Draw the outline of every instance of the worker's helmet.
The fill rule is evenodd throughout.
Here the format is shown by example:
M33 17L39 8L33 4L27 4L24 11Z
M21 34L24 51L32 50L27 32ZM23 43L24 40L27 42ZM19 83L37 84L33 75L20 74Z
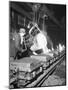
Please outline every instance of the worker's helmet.
M25 35L25 29L24 28L20 28L19 34L20 33L24 33Z

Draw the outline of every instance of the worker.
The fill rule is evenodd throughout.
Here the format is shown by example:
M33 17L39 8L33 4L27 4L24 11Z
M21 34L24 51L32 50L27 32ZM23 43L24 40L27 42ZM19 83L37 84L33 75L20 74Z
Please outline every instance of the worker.
M23 45L22 50L25 49L24 46L25 42L24 44L24 36L26 33L24 28L20 28L19 34L20 36L20 44L22 47Z
M42 32L41 32L37 34L34 39L34 43L32 47L31 48L32 51L42 50L43 54L44 53L48 52L47 43L46 37L44 36Z
M36 33L36 36L35 34L33 44L30 49L34 52L35 55L37 55L37 53L35 53L36 51L41 50L42 53L47 53L48 52L47 43L47 39L45 35L44 35L42 31L41 32L37 24L36 24L30 29L29 34L31 34L31 33L34 29L38 29L35 31L38 31L38 33Z
M20 28L20 29L19 33L15 32L14 37L15 43L15 47L17 51L15 56L15 60L17 58L18 59L23 57L27 55L25 55L26 47L24 41L24 36L26 33L24 28Z

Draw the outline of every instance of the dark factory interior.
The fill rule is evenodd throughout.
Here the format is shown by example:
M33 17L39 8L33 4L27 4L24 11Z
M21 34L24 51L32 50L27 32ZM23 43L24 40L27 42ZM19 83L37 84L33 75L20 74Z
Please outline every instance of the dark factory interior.
M57 43L61 43L65 45L66 45L66 5L58 4L60 5L56 4L42 4L44 3L38 5L40 6L38 11L37 12L37 19L36 19L39 26L42 31L42 29L46 30L47 33L50 39L52 40L54 48L57 47L55 46L59 44ZM9 19L10 25L10 32L12 32L14 30L19 30L20 27L24 27L27 28L27 26L29 22L29 21L33 21L34 16L33 5L37 3L22 2L10 2L9 5L10 14L9 12L10 21ZM46 14L47 16L43 21L43 15ZM44 22L44 27L43 25ZM28 33L28 30L27 31Z
M9 76L10 78L9 83L9 87L12 88L33 87L42 86L44 86L65 85L66 83L66 5L64 4L54 4L44 3L26 2L21 2L9 1L9 58L10 56L9 63ZM52 80L48 78L53 78L51 77L55 78ZM55 73L52 75L53 71ZM48 82L49 79L50 85ZM53 76L50 76L51 75Z

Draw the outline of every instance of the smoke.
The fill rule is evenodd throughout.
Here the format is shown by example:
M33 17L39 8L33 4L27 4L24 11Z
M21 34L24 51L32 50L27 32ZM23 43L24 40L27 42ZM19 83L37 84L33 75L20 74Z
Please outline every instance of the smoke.
M47 42L47 47L48 49L52 49L53 47L53 43L51 39L48 35L46 29L45 31L43 30L42 32L46 38Z

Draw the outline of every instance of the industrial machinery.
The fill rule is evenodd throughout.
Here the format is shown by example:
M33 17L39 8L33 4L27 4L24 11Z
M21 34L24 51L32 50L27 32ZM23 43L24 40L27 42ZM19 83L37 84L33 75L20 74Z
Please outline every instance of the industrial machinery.
M41 62L36 59L28 57L26 58L25 58L18 60L13 60L15 61L11 60L10 63L10 76L11 80L10 78L10 83L13 83L12 79L14 78L19 81L18 82L19 86L21 83L23 85L27 83L37 76L39 74L43 72L43 68ZM15 81L15 80L14 79L14 81ZM19 82L20 82L20 83L19 84Z
M45 71L43 70L47 70L48 66L49 67L61 57L64 55L65 51L64 49L60 54L59 52L54 50L54 51L49 52L46 54L41 53L36 55L30 55L30 57L26 57L19 59L14 60L10 60L10 85L12 85L13 84L14 86L14 81L16 83L17 81L17 86L20 87L20 86L24 86L29 83L33 80L36 79L37 75L39 78L40 74L41 74ZM29 31L28 37L27 35L24 40L24 41L27 48L30 48L33 43L34 37L36 35L40 32L41 32L37 25L38 24L34 24Z
M18 60L15 60L11 59L10 62L10 86L16 84L17 84L18 87L22 87L21 86L23 87L32 82L32 79L34 81L37 77L38 75L38 77L43 74L43 72L49 68L50 67L61 58L63 57L64 54L65 56L65 50L62 51L62 52L58 54L54 54L54 57L51 57L48 55L43 54L45 55L41 54L37 55L31 55L30 57L26 57L22 59Z

